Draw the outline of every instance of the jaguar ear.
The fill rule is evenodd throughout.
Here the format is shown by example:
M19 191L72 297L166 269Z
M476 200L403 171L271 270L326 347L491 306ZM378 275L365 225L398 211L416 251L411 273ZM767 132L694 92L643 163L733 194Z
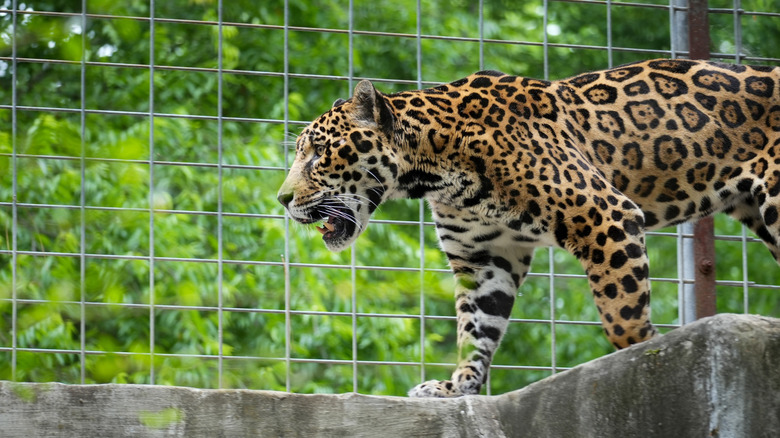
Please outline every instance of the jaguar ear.
M369 80L362 80L357 85L354 91L353 98L355 102L357 112L356 116L358 120L377 124L383 132L389 136L392 134L394 119L393 113L390 109L383 94L377 90Z
M357 117L360 120L368 122L376 122L374 115L375 113L375 108L377 104L378 92L370 81L366 80L362 80L356 86L353 94L353 98L356 103Z
M339 98L333 102L332 108L335 108L345 103L346 101L346 100Z

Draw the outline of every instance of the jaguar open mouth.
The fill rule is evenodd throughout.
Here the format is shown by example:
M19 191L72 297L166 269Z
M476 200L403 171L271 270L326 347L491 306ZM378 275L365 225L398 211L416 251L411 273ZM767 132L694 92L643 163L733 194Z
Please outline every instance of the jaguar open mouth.
M346 249L363 229L357 225L360 221L356 216L357 212L340 200L326 199L305 209L291 209L286 205L292 219L299 223L306 225L320 224L316 228L322 236L323 241L329 250L336 252Z
M345 220L340 217L329 216L325 218L321 226L315 227L322 235L324 240L332 240L338 237L344 237L346 228L345 224Z
M343 243L351 239L356 231L356 221L352 210L344 206L321 206L314 211L310 213L308 223L314 223L321 222L320 226L315 227L320 234L328 247L339 247Z

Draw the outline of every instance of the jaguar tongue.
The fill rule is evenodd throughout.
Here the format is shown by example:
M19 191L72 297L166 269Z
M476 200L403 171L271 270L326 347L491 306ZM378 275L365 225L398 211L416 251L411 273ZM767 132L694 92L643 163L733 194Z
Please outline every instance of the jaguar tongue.
M331 232L335 230L335 226L331 223L332 219L330 216L327 221L322 223L323 227L317 227L317 230L323 235L329 232Z

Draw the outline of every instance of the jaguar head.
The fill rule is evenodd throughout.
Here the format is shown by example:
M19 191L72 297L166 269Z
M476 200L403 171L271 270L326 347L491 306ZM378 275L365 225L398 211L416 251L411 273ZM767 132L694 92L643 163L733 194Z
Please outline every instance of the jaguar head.
M356 86L353 96L348 100L337 100L331 109L307 126L296 140L295 158L288 174L278 193L278 199L286 208L292 219L304 224L322 223L317 227L329 251L340 251L346 248L366 229L370 216L380 204L391 196L395 188L397 172L397 149L392 141L395 117L385 96L376 90L370 82L363 80Z

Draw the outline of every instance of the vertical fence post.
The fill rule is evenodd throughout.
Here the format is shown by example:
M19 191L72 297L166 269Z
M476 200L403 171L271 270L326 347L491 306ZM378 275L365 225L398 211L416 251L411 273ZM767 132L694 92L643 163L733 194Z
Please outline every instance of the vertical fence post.
M688 25L689 57L692 59L709 59L710 55L710 41L708 17L708 0L688 0Z
M155 369L156 325L155 321L157 300L155 290L155 211L154 198L155 176L155 50L155 0L150 0L149 5L150 24L149 33L149 101L148 105L149 129L149 157L148 161L149 171L149 191L148 198L149 220L149 327L149 384L156 384Z
M686 324L703 317L714 315L716 310L714 253L714 231L712 218L704 218L693 224L681 224L681 238L683 242L680 248L682 252L679 256L683 259L679 274L684 280L681 285L681 323ZM709 59L709 51L710 41L708 21L708 0L675 0L672 6L683 9L673 12L673 57L678 51L683 52L687 51L690 59ZM687 283L690 279L694 279L694 284Z
M13 0L12 4L11 45L12 56L11 67L11 112L12 182L12 223L11 252L12 256L11 291L11 304L12 308L11 323L11 380L15 382L17 378L18 317L19 309L17 288L19 282L18 263L19 265L18 248L19 220L18 215L18 181L17 134L17 108L18 98L17 93L18 81L17 58L17 35L19 31L17 27L17 1Z
M701 318L716 315L715 270L714 229L712 216L699 220L694 226L694 255L696 271L695 276L696 306L696 317Z
M714 230L712 216L699 220L694 226L694 248L696 307L696 317L700 318L714 315L716 311ZM693 59L709 59L710 40L708 18L708 0L689 0L688 21L689 57Z
M696 296L695 285L689 280L695 277L695 259L693 246L693 223L684 223L677 227L679 243L678 248L678 266L679 288L678 292L679 312L679 320L681 324L688 324L696 320ZM689 5L688 0L672 0L670 6L670 19L672 58L678 58L682 52L690 52L688 23L689 19L688 9Z

